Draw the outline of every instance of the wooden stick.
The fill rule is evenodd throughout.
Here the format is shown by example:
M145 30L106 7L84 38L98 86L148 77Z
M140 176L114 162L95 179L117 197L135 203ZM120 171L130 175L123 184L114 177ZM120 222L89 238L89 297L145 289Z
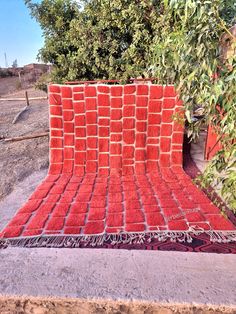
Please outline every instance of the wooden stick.
M28 110L29 108L30 103L29 102L28 93L26 90L25 92L26 106L16 115L12 122L12 124L15 124L22 114Z
M31 135L16 137L9 138L3 139L3 142L12 142L25 140L30 139L42 137L49 136L49 132L45 132L43 133L33 134Z
M14 118L12 122L12 124L15 124L19 119L21 115L25 112L29 110L29 105L27 104Z
M25 91L25 95L27 106L31 105L29 103L28 93L29 92Z
M1 98L0 96L0 101L25 101L26 98ZM47 97L35 97L31 98L28 98L28 100L46 100L49 98Z

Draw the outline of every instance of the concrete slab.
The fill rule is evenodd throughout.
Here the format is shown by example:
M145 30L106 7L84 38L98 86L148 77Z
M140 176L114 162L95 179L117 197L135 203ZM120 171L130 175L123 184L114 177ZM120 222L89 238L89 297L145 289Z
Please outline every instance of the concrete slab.
M62 297L91 298L120 300L141 300L172 303L194 303L220 305L236 305L236 255L224 255L152 251L136 251L93 249L33 249L10 248L0 251L0 294L8 295L52 296Z

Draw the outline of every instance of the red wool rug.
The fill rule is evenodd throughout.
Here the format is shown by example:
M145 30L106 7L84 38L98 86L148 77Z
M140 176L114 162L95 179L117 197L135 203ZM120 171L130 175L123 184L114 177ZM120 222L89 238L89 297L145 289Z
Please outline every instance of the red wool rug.
M215 250L224 243L222 252L234 252L236 240L236 229L233 223L222 215L205 194L194 185L191 179L182 168L183 127L172 119L176 113L181 112L182 106L175 93L173 86L164 86L140 84L123 85L96 85L49 85L50 120L50 169L47 177L38 187L27 202L16 214L0 234L0 246L51 247L105 247L167 249L203 251L202 247L215 244Z

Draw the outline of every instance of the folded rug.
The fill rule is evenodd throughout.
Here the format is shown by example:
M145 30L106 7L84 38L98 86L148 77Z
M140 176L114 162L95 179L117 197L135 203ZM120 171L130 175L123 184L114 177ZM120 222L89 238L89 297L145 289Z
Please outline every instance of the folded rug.
M191 243L196 237L207 238L208 243L231 243L234 247L236 240L236 228L207 197L204 193L195 186L182 167L183 126L172 118L183 110L173 86L163 86L142 84L116 85L94 84L96 85L49 85L50 120L50 166L48 175L1 233L1 246L51 247L108 246L150 244L156 241L167 244L172 242L181 243Z

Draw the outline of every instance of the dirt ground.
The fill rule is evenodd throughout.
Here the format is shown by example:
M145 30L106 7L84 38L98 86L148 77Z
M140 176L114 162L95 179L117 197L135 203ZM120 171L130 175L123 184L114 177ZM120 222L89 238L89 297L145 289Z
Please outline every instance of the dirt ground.
M0 96L2 95L9 94L17 90L17 87L18 77L8 77L4 78L0 78Z
M30 101L30 107L28 111L24 113L16 124L11 124L14 118L21 109L25 107L26 103L25 101L5 101L0 98L0 171L1 175L0 180L0 200L11 192L16 184L34 172L48 167L49 162L48 157L48 137L44 137L35 139L25 140L18 142L9 142L5 143L1 139L11 137L15 137L43 132L48 129L48 107L47 100L42 100ZM0 96L11 98L24 97L25 91L17 91L9 93L9 90L14 89L14 86L11 81L10 88L5 88L5 93L3 87L8 85L0 79ZM28 91L29 98L32 97L46 96L45 92L37 91L33 88L29 88Z
M4 298L0 298L0 309L2 314L20 313L31 314L71 314L69 313L78 314L85 314L89 313L94 314L144 314L186 314L217 314L224 313L231 314L235 313L235 308L223 307L218 308L209 306L189 305L177 304L171 305L154 303L140 302L103 301L97 300L88 301L90 300L49 298L33 298L29 299L16 297L12 298L7 297L4 301Z

